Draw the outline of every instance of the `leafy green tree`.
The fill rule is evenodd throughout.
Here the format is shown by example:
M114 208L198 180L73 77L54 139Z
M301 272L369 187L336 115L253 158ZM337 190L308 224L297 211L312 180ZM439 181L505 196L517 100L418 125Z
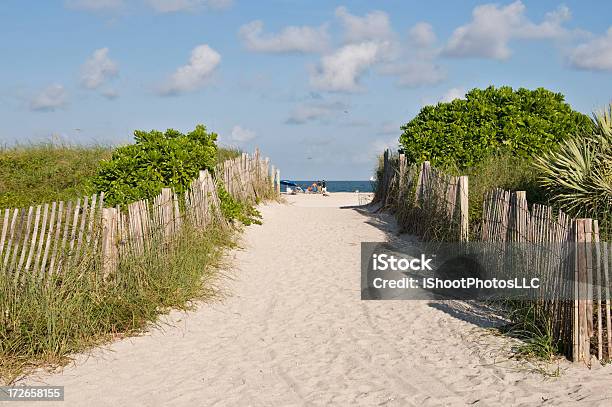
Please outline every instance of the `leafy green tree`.
M568 136L592 132L592 124L587 115L574 111L564 100L564 95L541 88L530 90L522 88L514 90L510 87L496 88L492 86L485 89L474 89L468 92L465 99L456 99L448 103L440 103L423 107L418 115L402 127L403 133L400 137L400 143L409 161L416 163L429 160L433 166L463 170L474 166L493 155L508 154L528 157L545 152Z
M136 143L117 148L109 161L103 161L97 174L91 181L96 192L105 192L105 200L109 205L126 204L139 200L151 198L159 194L162 188L169 187L180 193L184 192L193 179L197 177L200 170L206 169L212 172L216 164L217 148L216 144L217 134L207 132L205 126L199 125L187 135L173 129L168 129L163 133L159 131L135 131L134 135Z

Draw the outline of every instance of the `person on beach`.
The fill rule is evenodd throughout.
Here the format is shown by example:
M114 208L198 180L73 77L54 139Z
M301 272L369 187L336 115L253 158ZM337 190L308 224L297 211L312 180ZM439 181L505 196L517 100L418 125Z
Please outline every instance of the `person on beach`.
M324 179L321 183L321 187L322 193L323 195L327 195L326 182Z

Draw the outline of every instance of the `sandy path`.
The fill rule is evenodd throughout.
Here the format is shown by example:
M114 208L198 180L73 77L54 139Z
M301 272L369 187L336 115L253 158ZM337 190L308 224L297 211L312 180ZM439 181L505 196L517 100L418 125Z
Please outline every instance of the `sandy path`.
M523 370L514 362L503 362L503 354L498 351L508 340L484 333L483 329L464 319L474 319L470 312L445 304L431 304L421 301L360 301L360 241L380 241L386 238L385 230L372 217L338 206L357 204L355 194L337 194L329 198L318 196L289 197L289 205L276 204L263 207L264 225L249 227L244 236L243 249L234 253L235 279L228 284L231 295L220 304L204 305L196 312L170 315L175 326L115 343L89 357L81 356L61 373L27 379L28 384L43 383L65 386L66 400L62 405L88 406L221 405L379 405L398 406L471 405L480 406L503 405L612 405L612 368L589 369L563 362L561 378L549 378Z

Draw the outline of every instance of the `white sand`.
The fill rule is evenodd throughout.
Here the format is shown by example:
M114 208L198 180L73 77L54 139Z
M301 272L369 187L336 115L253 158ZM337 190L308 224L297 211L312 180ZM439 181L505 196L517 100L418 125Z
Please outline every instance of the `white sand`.
M505 358L509 339L489 334L471 311L453 303L430 303L423 301L360 301L360 241L383 241L391 229L383 230L389 217L372 217L339 206L357 204L357 195L349 193L338 193L331 196L289 196L287 205L276 204L261 207L265 225L248 227L244 236L243 249L233 253L234 279L225 283L232 294L220 303L202 305L198 311L186 314L174 313L169 318L176 325L154 330L145 336L119 341L88 356L81 356L61 373L26 379L27 384L43 383L65 386L66 402L60 405L81 406L227 405L284 406L294 405L481 406L585 405L594 406L612 406L612 369L599 367L589 371L585 366L561 362L561 378L550 378L526 370L525 366Z

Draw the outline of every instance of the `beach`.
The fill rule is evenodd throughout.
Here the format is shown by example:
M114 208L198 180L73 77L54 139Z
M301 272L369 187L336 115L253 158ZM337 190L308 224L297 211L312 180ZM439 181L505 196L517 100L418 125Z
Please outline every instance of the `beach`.
M361 301L360 296L360 242L399 238L392 216L372 213L354 207L360 203L358 193L333 193L326 197L319 195L284 196L285 202L260 205L264 224L246 227L238 248L229 253L218 283L221 294L217 302L200 304L195 312L173 312L142 336L124 339L75 357L75 361L56 373L38 372L17 384L65 386L65 401L47 405L80 406L128 405L133 406L335 405L436 406L458 405L491 406L577 405L602 406L612 405L612 367L594 364L590 370L583 364L573 364L565 360L545 365L514 360L510 351L515 340L491 332L501 321L469 304L450 301Z

